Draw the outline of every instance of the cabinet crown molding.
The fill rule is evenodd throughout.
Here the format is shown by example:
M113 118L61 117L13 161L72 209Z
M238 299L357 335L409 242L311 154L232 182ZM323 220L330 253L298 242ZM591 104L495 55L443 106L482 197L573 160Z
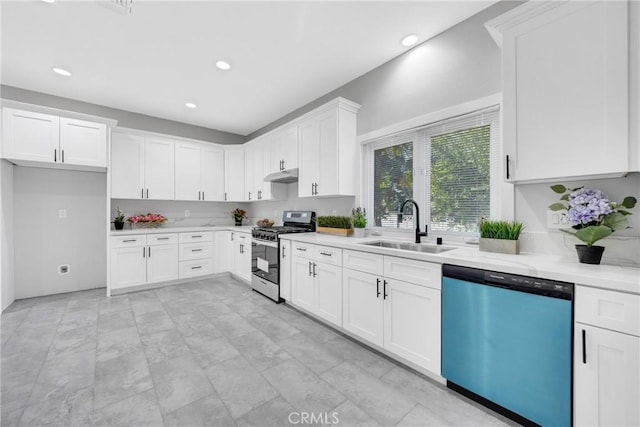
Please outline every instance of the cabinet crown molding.
M485 27L498 47L502 48L503 33L508 30L539 15L543 14L550 10L554 9L570 2L570 0L558 0L554 1L529 1L485 23Z

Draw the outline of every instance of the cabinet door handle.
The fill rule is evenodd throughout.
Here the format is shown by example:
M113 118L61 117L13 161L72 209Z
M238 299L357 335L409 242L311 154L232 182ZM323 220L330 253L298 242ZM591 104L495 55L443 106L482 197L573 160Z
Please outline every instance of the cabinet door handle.
M64 163L64 150L61 150L61 162Z
M244 244L240 244L240 253L243 254L244 254Z
M147 248L143 247L143 252L142 250L143 254L143 258L146 258L146 249Z
M225 191L224 195L224 199L226 202L227 198L227 194Z
M231 232L230 235L230 240L233 241L234 241L234 232Z
M383 280L383 299L385 299L385 301L388 296L387 291L387 284L388 284L387 280Z
M192 252L198 252L202 251L202 249L192 249Z
M582 358L583 364L586 364L587 362L586 340L586 330L584 329L582 329Z
M150 259L151 255L151 248L149 245L148 250L148 256Z
M205 198L205 193L206 192L202 191L202 199L204 202Z
M510 179L510 158L508 154L506 156L506 179Z
M57 149L54 149L54 162L57 162Z
M146 192L146 198L149 199L149 190L147 187Z
M198 195L198 200L201 200L201 193L199 190Z
M202 268L202 266L194 266L190 268L193 269L191 270L200 269Z
M251 192L248 192L248 200L251 200Z
M285 255L285 246L282 246L281 257L283 260L286 256Z
M309 270L308 275L311 276L312 274L312 268L311 264L312 264L309 260L308 264Z
M378 277L376 280L376 291L377 297L378 299L380 295L381 295L379 287L380 283L380 279Z
M333 255L330 253L324 252L320 252L320 255L327 256L331 257Z
M316 267L317 265L314 261L313 266L313 277L316 277L317 273L316 275Z
M141 198L144 199L144 188L141 188Z

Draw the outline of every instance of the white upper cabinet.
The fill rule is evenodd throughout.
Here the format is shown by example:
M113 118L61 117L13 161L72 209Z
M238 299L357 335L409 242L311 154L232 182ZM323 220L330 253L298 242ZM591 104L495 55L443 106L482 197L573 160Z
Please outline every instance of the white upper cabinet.
M39 163L43 166L66 168L81 168L85 167L101 169L107 167L107 128L105 124L4 107L3 112L3 128L2 157L20 164Z
M224 200L233 201L244 201L248 198L245 192L245 179L244 146L226 146L224 149L224 177L225 195Z
M112 136L111 180L112 184L111 198L125 198L167 200L173 200L175 195L174 188L174 140L153 136L146 136L115 132Z
M292 125L276 132L271 139L271 154L270 165L267 173L271 173L298 167L298 128L296 125Z
M175 200L183 200L218 201L224 199L224 156L222 147L213 144L178 141L175 144Z
M629 112L629 4L625 1L598 1L592 2L570 1L566 2L528 2L487 23L487 27L502 48L503 60L503 115L504 143L508 175L507 179L516 182L531 181L549 181L565 178L591 176L611 176L626 172L630 169Z
M359 152L359 147L356 141L356 115L360 105L342 98L338 98L305 116L298 125L298 139L299 197L318 196L352 195L356 192L359 170L358 166Z
M245 186L246 200L252 201L259 200L267 200L271 198L271 183L265 182L264 177L269 173L267 168L270 166L270 161L271 155L270 151L269 140L265 138L260 138L245 144Z

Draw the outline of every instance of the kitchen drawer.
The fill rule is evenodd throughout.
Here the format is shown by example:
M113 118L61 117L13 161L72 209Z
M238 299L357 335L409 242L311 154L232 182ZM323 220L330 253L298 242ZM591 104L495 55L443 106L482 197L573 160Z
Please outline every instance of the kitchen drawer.
M342 249L324 246L315 246L314 251L314 259L319 262L337 266L342 266Z
M119 248L130 247L145 246L147 241L146 239L147 235L128 235L124 236L111 236L111 248Z
M173 244L177 244L178 240L178 233L165 233L163 234L153 234L147 235L147 244L150 246L160 245Z
M293 242L292 248L293 246L292 252L293 256L298 257L310 259L314 259L314 245L308 244L307 243Z
M203 242L213 242L213 232L195 232L191 233L179 233L179 243Z
M379 276L383 276L383 255L375 254L365 252L349 250L343 250L343 267L372 274Z
M636 336L640 336L640 295L636 295L582 286L576 286L575 297L575 321L629 334Z
M207 258L209 259L204 259L188 261L183 261L179 262L179 271L178 278L181 279L190 278L200 276L209 275L213 273L213 262L212 258Z
M436 289L441 289L441 270L442 268L440 264L388 256L384 256L384 276L386 277Z
M183 261L199 259L210 258L212 259L213 255L213 242L205 242L201 243L185 243L179 245L179 260Z

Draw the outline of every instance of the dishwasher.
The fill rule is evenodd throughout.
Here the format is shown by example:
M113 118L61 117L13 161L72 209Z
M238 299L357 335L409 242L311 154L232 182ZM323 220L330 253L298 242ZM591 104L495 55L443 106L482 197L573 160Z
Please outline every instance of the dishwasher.
M572 401L573 283L562 282L444 264L443 268L442 291L442 376L446 378L448 387L524 425L572 426Z

